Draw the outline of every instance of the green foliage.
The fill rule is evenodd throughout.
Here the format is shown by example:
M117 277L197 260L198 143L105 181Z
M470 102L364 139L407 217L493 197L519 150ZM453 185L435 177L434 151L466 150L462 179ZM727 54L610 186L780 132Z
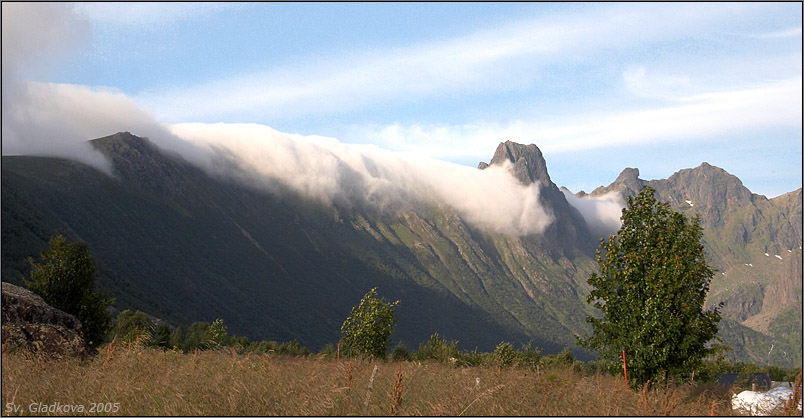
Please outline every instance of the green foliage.
M209 332L210 324L206 322L193 322L188 329L184 339L183 349L186 351L194 351L195 349L204 350L210 348L211 344L211 341Z
M170 342L172 333L169 325L165 323L161 323L155 329L153 338L151 342L153 346L165 349L171 348L171 344Z
M168 346L173 349L183 349L183 345L184 335L183 331L180 327L176 327L171 334L168 342Z
M411 359L411 355L409 351L406 346L400 343L393 348L391 356L394 361L408 361Z
M543 363L548 367L565 367L573 365L576 361L574 357L567 346L560 353L553 355L548 355L543 358Z
M227 336L227 329L222 319L218 318L209 326L208 330L209 342L215 346L222 346L226 342Z
M33 268L30 280L24 280L25 285L32 291L41 296L46 303L76 317L82 324L85 338L90 345L96 346L104 341L111 326L111 319L106 310L114 301L106 298L95 292L95 265L87 244L78 242L70 243L61 235L56 235L49 240L49 249L41 254L42 264L37 263L30 257L29 261Z
M118 337L118 341L123 342L148 342L151 338L152 325L146 314L140 311L133 312L127 309L120 313L117 317L113 332Z
M440 337L438 333L434 333L427 342L421 343L416 354L413 356L415 360L421 361L428 360L434 360L445 363L458 356L458 350L457 341L448 341L444 338Z
M382 299L377 299L376 287L370 290L362 299L357 307L352 308L351 314L344 322L341 329L344 352L353 355L373 355L379 358L385 357L390 338L397 322L394 309L399 304L399 300L389 303Z
M246 349L247 352L258 354L275 353L278 348L278 343L274 341L261 341L250 343Z
M541 350L537 347L532 347L530 341L527 345L523 346L521 351L517 351L517 367L523 368L536 369L541 360Z
M706 264L699 217L688 222L684 215L669 209L669 204L656 201L653 188L645 186L636 197L628 197L628 207L623 210L622 225L618 233L602 243L596 255L600 272L591 274L588 282L593 288L586 301L602 312L604 318L586 317L594 332L589 338L579 339L580 346L600 352L601 358L615 361L622 358L622 351L626 352L629 380L633 387L638 387L650 379L655 381L667 371L670 376L679 379L701 365L702 359L712 351L705 344L715 337L720 316L718 309L706 311L702 308L714 273Z
M515 362L517 358L517 354L512 344L505 342L501 342L495 349L492 355L493 361L497 366L502 367L508 367L512 366Z
M333 358L337 356L337 351L334 345L330 343L327 343L317 355L322 356L328 358Z
M293 341L283 343L276 348L276 353L281 355L300 356L308 356L310 353L308 349L300 344L297 340L291 340Z

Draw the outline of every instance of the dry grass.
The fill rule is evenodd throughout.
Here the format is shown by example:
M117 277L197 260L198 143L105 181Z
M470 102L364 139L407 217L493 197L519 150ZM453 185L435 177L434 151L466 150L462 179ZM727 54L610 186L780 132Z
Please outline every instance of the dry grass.
M382 415L523 415L527 416L554 415L594 416L605 415L731 415L730 394L712 386L688 385L635 392L626 389L622 378L602 375L586 376L571 369L548 369L538 374L528 370L485 367L456 368L436 363L340 361L316 357L298 358L267 355L239 355L224 351L202 351L191 355L147 349L136 346L123 346L88 361L42 359L19 353L3 354L2 383L3 415L8 414L7 403L22 407L17 413L27 413L28 404L84 404L119 401L119 411L115 415ZM374 366L378 366L371 390L369 384Z

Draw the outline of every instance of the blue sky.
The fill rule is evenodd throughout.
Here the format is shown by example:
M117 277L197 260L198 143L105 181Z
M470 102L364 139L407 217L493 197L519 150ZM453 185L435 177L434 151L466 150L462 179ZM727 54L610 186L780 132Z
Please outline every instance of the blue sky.
M124 3L69 4L58 6L50 21L66 23L36 43L24 33L37 25L24 25L17 36L4 2L3 25L4 91L7 62L14 62L15 77L28 81L88 87L91 94L106 94L127 100L124 112L140 112L163 124L194 122L259 123L283 132L333 137L344 143L373 144L388 150L421 155L472 166L491 157L498 142L510 140L538 145L544 152L553 181L574 191L610 184L624 167L639 167L643 179L665 178L680 169L698 166L703 160L735 174L754 192L772 197L802 187L801 85L802 35L801 3L458 3L301 4L287 3ZM37 56L28 49L49 49L53 54ZM17 42L19 51L5 52L9 42ZM13 153L25 148L8 145Z

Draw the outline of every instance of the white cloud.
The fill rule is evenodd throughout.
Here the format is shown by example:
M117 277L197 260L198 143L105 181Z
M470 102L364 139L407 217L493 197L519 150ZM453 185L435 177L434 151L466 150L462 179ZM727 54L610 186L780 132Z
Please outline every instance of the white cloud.
M86 141L125 130L153 138L163 148L179 152L187 158L198 163L206 161L206 155L172 135L166 128L138 106L133 100L113 88L30 81L26 77L46 72L49 67L63 55L69 55L90 36L91 28L86 19L73 13L68 4L56 3L3 3L3 46L2 53L3 69L2 92L2 155L33 155L63 157L86 163L111 175L111 166L104 156L90 147Z
M481 122L459 125L436 124L427 126L422 124L357 127L349 135L357 140L372 141L390 148L420 153L434 157L464 153L465 156L482 155L501 141L508 140L523 143L536 143L546 153L583 151L605 147L666 141L689 141L732 132L781 126L790 127L801 126L802 98L802 80L798 78L769 83L758 87L699 94L686 97L675 97L673 104L646 110L606 112L574 115L561 120L543 121L516 121L506 124L495 122Z
M502 233L522 235L542 232L553 219L540 204L538 184L522 185L511 175L508 167L493 167L483 170L383 150L375 146L344 144L331 138L285 134L263 125L251 124L216 124L187 123L171 125L171 130L177 136L219 155L226 155L230 160L224 165L211 165L208 169L221 175L232 175L231 162L246 170L238 178L274 191L278 182L303 195L330 204L361 207L382 211L394 211L419 208L423 205L446 205L454 208L467 221L477 227Z
M170 89L144 91L135 99L165 121L178 122L194 120L219 121L223 120L250 121L294 117L311 114L338 113L389 100L408 101L445 94L520 90L537 81L546 67L558 63L583 61L610 50L622 50L660 40L669 40L701 32L709 22L725 20L724 11L742 13L745 5L689 5L590 6L581 13L564 13L515 22L502 27L481 30L468 35L440 41L360 54L341 54L337 58L315 57L281 68L269 68L260 72L236 75L194 86L178 86Z
M622 209L626 207L626 203L619 192L611 192L599 197L587 197L579 198L566 189L561 190L568 202L579 211L585 220L591 231L595 236L606 237L617 232L620 228L622 224L620 219L622 214Z

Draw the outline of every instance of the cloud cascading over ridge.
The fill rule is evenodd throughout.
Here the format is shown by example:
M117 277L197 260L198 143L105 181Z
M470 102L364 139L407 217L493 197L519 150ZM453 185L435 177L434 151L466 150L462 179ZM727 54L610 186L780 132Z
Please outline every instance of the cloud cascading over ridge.
M492 167L482 170L435 160L386 151L374 146L348 145L331 138L285 134L263 125L253 124L214 124L188 123L172 125L171 130L175 135L214 152L227 154L252 174L251 180L268 187L272 182L279 181L305 196L319 199L324 202L345 205L367 205L371 208L388 211L410 209L419 204L445 204L456 209L464 219L478 227L501 233L520 235L540 233L551 223L553 217L539 203L539 184L522 185L512 176L506 167ZM210 166L211 171L223 174L224 167Z
M153 138L163 148L179 152L191 161L203 163L206 156L190 145L172 135L165 127L130 98L113 88L33 81L28 78L42 74L61 56L71 53L91 34L92 28L88 21L73 12L69 5L56 3L3 3L3 42L2 121L3 155L36 155L68 158L90 165L108 174L113 172L107 159L88 144L87 140L127 130L139 135Z
M594 236L602 237L606 237L617 232L620 228L622 224L620 218L622 214L622 209L626 207L626 203L619 192L611 192L599 197L588 197L579 198L566 189L562 188L562 192L570 205L574 207L580 212Z

